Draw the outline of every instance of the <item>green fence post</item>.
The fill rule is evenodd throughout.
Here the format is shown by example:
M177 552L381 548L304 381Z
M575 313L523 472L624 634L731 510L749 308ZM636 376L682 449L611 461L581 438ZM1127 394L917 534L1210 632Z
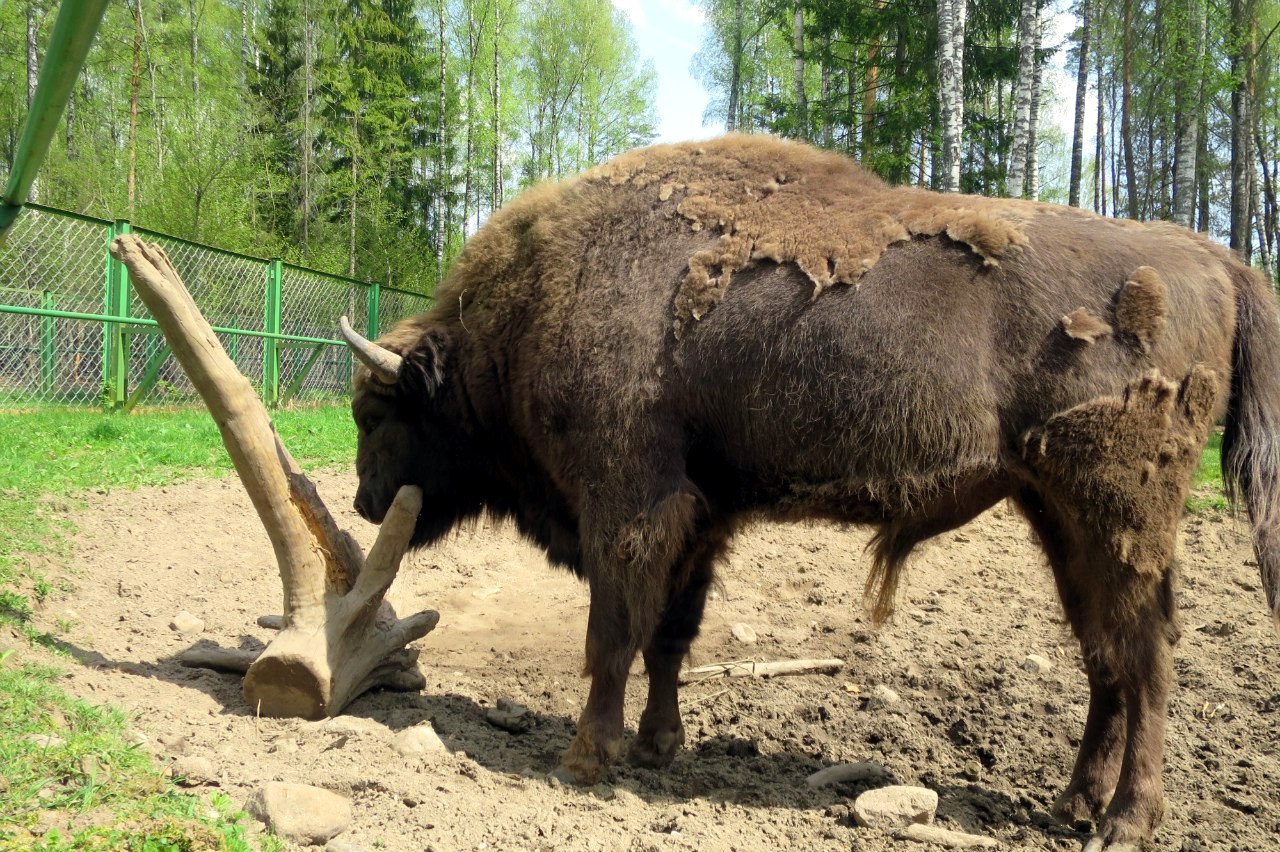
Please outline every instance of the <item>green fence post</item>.
M374 340L380 335L380 322L379 318L380 306L380 285L376 283L368 284L367 328L366 337L370 340Z
M127 396L128 368L128 336L122 323L109 323L104 324L104 357L103 376L104 404L109 408L118 410L124 406ZM127 268L113 257L108 250L106 262L106 301L104 314L114 318L127 319L129 310L129 285ZM108 244L118 236L131 233L130 223L126 220L116 220L110 227L108 233Z
M268 333L277 335L281 333L282 262L279 258L268 261L266 269L265 316L264 330ZM280 375L279 338L267 337L263 339L263 401L268 406L273 407L278 404L280 396Z
M42 399L49 401L53 400L55 377L55 319L51 316L45 315L40 318L41 391ZM55 310L55 294L48 289L42 292L41 307L45 310Z

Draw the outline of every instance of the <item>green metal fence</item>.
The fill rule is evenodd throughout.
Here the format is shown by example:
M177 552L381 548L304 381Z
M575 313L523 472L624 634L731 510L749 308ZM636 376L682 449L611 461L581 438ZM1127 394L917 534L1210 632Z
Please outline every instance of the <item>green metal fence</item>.
M162 245L229 354L270 406L293 400L344 396L348 391L353 361L336 334L337 318L344 313L372 338L400 318L425 311L431 303L428 297L383 285L361 282L272 260L243 255L130 226L130 222L101 220L30 204L8 232L7 244L0 248L0 406L46 403L129 409L140 404L167 404L193 400L196 395L129 281L126 268L108 255L107 246L117 234L131 232Z

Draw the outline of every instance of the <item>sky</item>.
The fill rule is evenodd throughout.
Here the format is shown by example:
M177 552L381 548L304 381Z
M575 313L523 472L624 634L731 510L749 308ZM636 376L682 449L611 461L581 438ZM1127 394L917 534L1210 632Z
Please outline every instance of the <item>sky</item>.
M690 72L691 59L702 43L706 29L704 12L688 0L612 0L613 5L629 18L641 58L652 60L658 79L656 105L658 120L658 143L708 138L724 131L723 124L704 126L701 120L710 96Z

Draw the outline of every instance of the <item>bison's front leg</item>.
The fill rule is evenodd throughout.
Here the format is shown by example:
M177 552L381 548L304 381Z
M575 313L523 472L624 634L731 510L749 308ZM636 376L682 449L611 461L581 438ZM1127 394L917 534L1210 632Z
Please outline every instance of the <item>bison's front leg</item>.
M577 733L555 775L582 785L601 781L608 764L620 754L623 736L623 702L629 668L639 649L650 645L670 595L673 567L685 553L693 532L698 500L685 489L669 493L619 526L615 535L598 534L609 525L585 518L584 552L591 599L586 648L586 673L592 680L587 703L580 717ZM680 663L676 660L671 679L669 698L658 701L658 706L675 707L674 673ZM654 661L661 672L671 667L665 652ZM607 520L607 503L602 500L593 510ZM680 725L676 708L674 725Z

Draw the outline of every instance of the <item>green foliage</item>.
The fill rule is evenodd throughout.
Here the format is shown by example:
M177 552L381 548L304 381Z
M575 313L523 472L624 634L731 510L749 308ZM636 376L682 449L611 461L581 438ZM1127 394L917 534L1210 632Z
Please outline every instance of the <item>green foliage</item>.
M547 0L533 5L500 0L133 0L111 4L39 179L39 202L107 218L129 218L140 226L236 250L430 294L468 229L524 181L569 173L654 138L652 70L641 66L623 18L606 0ZM0 162L11 165L26 107L26 2L0 4ZM47 41L53 4L40 4L40 52ZM561 65L549 72L530 45L547 46Z

